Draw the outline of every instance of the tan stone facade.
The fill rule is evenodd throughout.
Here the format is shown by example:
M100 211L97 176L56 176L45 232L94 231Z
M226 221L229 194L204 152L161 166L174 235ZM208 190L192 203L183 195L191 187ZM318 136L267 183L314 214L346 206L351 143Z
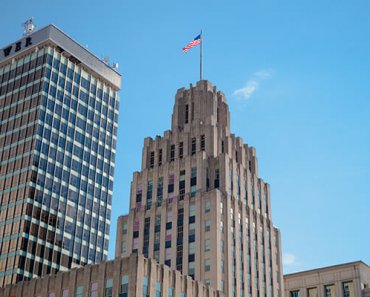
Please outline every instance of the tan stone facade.
M127 256L136 251L167 265L230 296L277 297L283 294L280 232L272 225L269 185L258 177L258 168L255 149L243 143L243 140L230 132L230 116L225 96L207 81L201 81L187 89L179 89L176 95L172 121L172 130L164 133L163 137L146 138L144 142L141 171L134 173L131 188L129 215L119 217L117 229L116 257Z
M368 297L370 294L370 267L361 261L350 263L338 265L285 275L284 274L285 292L285 297Z
M88 265L82 268L76 269L66 272L61 272L41 278L21 282L17 284L0 289L0 297L83 297L110 297L114 296L127 297L143 296L148 297L165 296L172 297L223 297L220 293L201 283L193 280L188 276L184 276L178 271L171 270L166 265L158 265L154 260L146 259L141 255L133 254L129 257L125 258L118 258L112 261L108 261L93 265Z

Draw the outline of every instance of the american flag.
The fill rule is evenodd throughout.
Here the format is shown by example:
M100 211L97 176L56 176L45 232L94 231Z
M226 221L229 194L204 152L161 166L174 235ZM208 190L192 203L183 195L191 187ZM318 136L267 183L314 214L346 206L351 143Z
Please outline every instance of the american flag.
M181 49L185 53L190 49L195 46L200 44L201 42L201 34L198 35L198 36L194 38L195 39L188 44L188 45Z

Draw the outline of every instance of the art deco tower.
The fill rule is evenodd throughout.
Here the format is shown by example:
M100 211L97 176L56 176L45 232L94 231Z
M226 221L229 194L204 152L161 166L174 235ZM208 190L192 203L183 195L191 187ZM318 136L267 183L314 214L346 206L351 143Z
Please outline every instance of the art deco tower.
M107 258L108 250L111 204L119 101L117 93L120 87L121 77L116 71L54 26L49 25L22 38L0 50L0 286L70 268L76 265L99 262Z
M179 89L176 96L172 119L172 129L165 132L163 137L145 138L142 156L142 170L134 173L131 187L130 210L129 215L119 217L117 231L116 257L125 256L136 251L178 270L223 292L228 296L278 297L283 295L280 233L273 225L271 218L270 187L259 176L255 149L243 143L243 140L230 132L230 116L225 96L207 81L200 81L193 87Z

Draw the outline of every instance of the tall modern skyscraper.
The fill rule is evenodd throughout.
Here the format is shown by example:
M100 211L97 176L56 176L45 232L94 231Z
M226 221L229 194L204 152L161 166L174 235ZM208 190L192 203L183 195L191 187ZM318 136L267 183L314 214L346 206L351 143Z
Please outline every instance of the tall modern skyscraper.
M129 215L119 217L117 230L116 257L127 256L136 251L178 270L220 291L224 292L226 296L280 297L284 295L282 273L280 232L272 223L269 185L259 178L256 154L256 149L244 144L243 140L230 132L230 116L225 96L207 81L200 81L193 87L179 89L176 95L172 119L172 129L154 139L150 138L145 139L142 155L142 171L134 173L131 187Z
M70 268L74 266L98 262L107 258L109 235L119 100L117 93L120 87L121 77L119 73L54 26L49 25L22 38L0 50L0 246L0 286Z

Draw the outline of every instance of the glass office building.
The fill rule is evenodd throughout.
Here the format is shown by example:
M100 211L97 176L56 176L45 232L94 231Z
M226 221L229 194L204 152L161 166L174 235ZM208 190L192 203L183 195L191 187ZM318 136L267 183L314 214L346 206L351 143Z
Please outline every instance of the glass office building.
M120 87L121 76L116 70L95 56L53 25L49 25L0 50L0 287L8 284L89 263L97 263L107 258L109 234L119 102L117 93Z

